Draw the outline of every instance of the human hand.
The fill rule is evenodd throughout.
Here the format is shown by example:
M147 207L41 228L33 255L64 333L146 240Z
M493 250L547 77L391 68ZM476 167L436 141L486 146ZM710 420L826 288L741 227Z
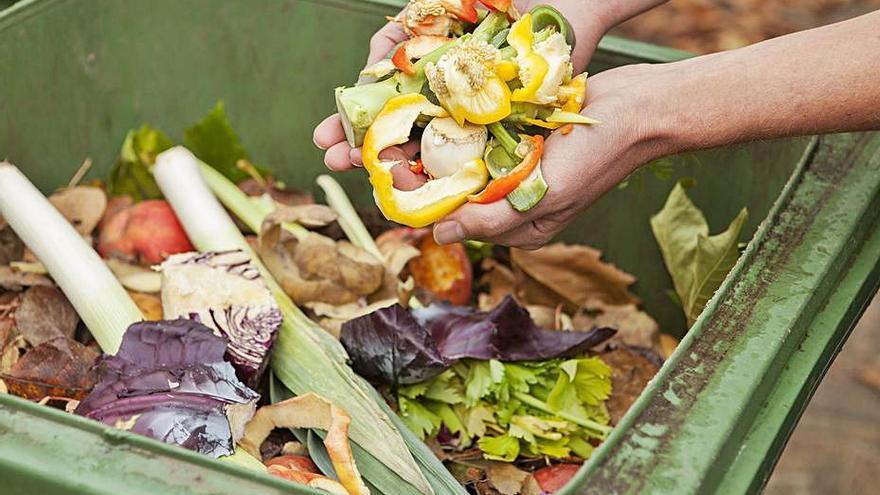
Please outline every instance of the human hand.
M535 249L547 243L582 211L644 163L672 152L648 123L651 94L657 94L658 74L664 71L663 66L633 65L607 71L589 78L586 107L590 117L600 120L601 124L588 126L578 125L567 136L555 131L546 141L541 165L544 178L550 189L536 206L525 212L515 211L505 199L487 204L467 203L434 226L434 238L443 245L467 239L478 240L527 249Z
M575 72L579 73L584 70L600 39L614 24L621 21L619 8L609 4L615 3L602 0L522 0L514 3L519 11L526 11L539 4L550 4L559 10L569 21L572 25L577 41L572 57ZM352 148L346 140L339 115L335 114L327 118L316 127L313 137L314 144L325 151L324 162L333 171L349 170L362 165L359 148ZM366 65L381 61L399 43L408 38L400 24L391 21L373 35L370 41L370 50ZM393 149L387 151L383 158L393 158L387 154L398 155L410 155L405 150ZM402 167L399 174L394 176L405 182L413 180ZM646 4L657 4L659 0L635 0L631 5Z

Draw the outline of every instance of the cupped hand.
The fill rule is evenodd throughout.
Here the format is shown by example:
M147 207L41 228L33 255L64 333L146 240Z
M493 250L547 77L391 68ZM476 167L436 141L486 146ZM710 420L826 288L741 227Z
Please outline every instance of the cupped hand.
M600 38L611 26L611 18L603 12L607 9L605 0L527 0L514 2L518 9L523 12L539 4L551 4L563 13L573 26L577 40L577 44L572 57L575 71L582 72L593 53ZM324 161L327 167L334 171L345 171L362 165L359 148L352 148L348 143L338 114L333 114L320 123L314 131L313 140L316 146L325 151ZM409 38L398 23L390 22L374 34L370 41L370 50L366 65L376 63L386 57L397 44Z
M613 69L588 79L588 97L584 114L603 122L592 126L578 125L567 136L556 131L547 139L541 164L543 174L549 188L543 199L533 208L525 212L517 212L505 199L484 205L467 203L434 226L434 236L439 243L446 244L468 239L527 249L535 249L547 243L581 212L624 179L642 164L672 151L658 144L657 134L649 125L650 95L658 93L652 86L657 79L654 73L660 71L646 64Z

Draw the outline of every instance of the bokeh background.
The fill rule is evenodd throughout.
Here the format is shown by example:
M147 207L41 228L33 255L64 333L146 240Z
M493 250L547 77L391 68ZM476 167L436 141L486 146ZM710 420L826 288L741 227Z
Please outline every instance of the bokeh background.
M795 431L764 492L769 495L855 495L880 493L880 348L880 294L866 312L826 376ZM880 8L880 0L674 0L620 26L613 33L630 38L674 47L696 53L708 53L736 48L786 34L851 18Z

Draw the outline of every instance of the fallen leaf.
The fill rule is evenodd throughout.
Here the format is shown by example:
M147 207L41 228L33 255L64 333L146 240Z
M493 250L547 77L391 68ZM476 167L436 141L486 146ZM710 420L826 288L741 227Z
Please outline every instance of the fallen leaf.
M284 290L296 303L321 302L340 305L353 302L376 291L382 284L386 272L382 262L366 251L344 241L335 241L319 234L307 231L291 232L282 225L295 215L288 209L282 209L268 216L263 223L258 249L261 258Z
M478 306L481 311L489 311L499 304L508 294L516 294L516 277L513 271L508 267L491 258L485 258L482 262L483 275L480 280L480 285L487 288L489 292L481 292L478 296Z
M74 309L60 290L54 287L34 286L23 293L20 306L16 310L15 315L16 325L19 331L27 340L34 347L57 337L64 337L72 339L79 321L79 317Z
M150 294L131 291L127 291L129 295L144 315L145 320L150 321L158 321L163 319L163 311L160 297L154 294Z
M863 384L874 391L880 394L880 360L876 360L871 364L862 366L856 370L856 378Z
M309 228L321 227L336 221L338 214L331 208L325 205L311 204L291 206L278 209L267 215L264 221L272 224L276 224L284 222L296 223Z
M161 289L161 274L153 270L115 258L109 258L104 261L116 277L123 286L131 291L146 293L158 293Z
M63 189L53 194L48 198L50 202L74 227L82 235L90 235L102 219L108 203L107 197L103 189L92 186L76 186Z
M242 181L237 184L242 191L249 196L254 197L258 197L268 193L278 206L294 206L314 204L314 200L310 192L288 187L274 180L270 177L265 179L262 183L253 178L249 178Z
M612 393L606 404L612 424L616 425L641 393L646 385L660 368L656 364L646 357L633 351L626 346L620 346L598 356L612 369Z
M6 382L1 379L0 380L0 393L8 393L8 389L5 383Z
M589 329L597 327L610 327L616 329L617 333L609 342L619 342L627 345L654 348L659 344L659 325L651 316L637 308L635 304L609 305L597 300L588 302L583 310L573 317L574 328L583 329Z
M92 368L98 353L69 338L60 337L41 343L30 350L2 376L12 394L33 400L38 400L47 396L69 397L80 400L90 392L96 381L96 374Z
M398 228L389 230L377 237L376 242L377 247L384 257L385 273L381 287L367 298L370 303L377 302L391 298L396 298L402 303L407 303L414 288L414 281L410 276L401 281L401 276L410 261L419 256L420 250L412 245L415 239L409 235L422 230L429 232L425 229L418 229Z
M675 290L679 297L689 326L694 322L734 265L739 256L737 247L741 231L747 218L747 211L744 207L724 232L709 237L709 226L703 214L689 199L680 181L673 188L662 210L651 218L650 223L664 260L666 267L672 278Z
M9 291L20 291L28 287L40 286L51 287L54 285L50 278L43 275L34 273L22 272L14 269L9 266L0 266L0 288Z
M11 262L21 260L24 250L24 245L14 232L5 222L0 216L0 265L7 265Z
M529 473L517 468L514 464L503 462L490 462L487 470L488 481L497 491L503 495L516 495L520 493L526 480L530 477Z
M22 335L17 335L7 342L3 349L0 349L0 374L5 373L11 369L20 359L26 352L30 346Z
M353 319L373 312L378 309L390 306L399 302L397 297L377 301L369 304L362 304L357 302L340 305L334 305L321 302L314 302L306 303L303 305L315 315L320 326L338 339L341 333L341 328L344 323Z
M636 281L635 277L606 262L601 261L601 252L588 246L554 243L534 251L511 249L511 261L514 268L528 276L528 279L518 284L520 296L526 303L554 306L560 302L564 302L568 311L573 312L590 301L598 300L608 304L637 304L640 300L627 289Z

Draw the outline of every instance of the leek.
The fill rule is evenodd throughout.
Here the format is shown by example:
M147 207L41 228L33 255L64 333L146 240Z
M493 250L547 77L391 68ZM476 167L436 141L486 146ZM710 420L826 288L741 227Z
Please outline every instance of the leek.
M272 369L285 385L298 394L317 392L348 412L352 419L350 434L352 440L407 483L402 485L393 478L383 476L374 471L363 473L373 486L388 494L411 493L434 494L433 489L416 463L391 418L377 405L370 387L346 365L347 354L341 344L308 318L291 301L260 262L232 220L214 196L202 176L207 176L217 195L250 227L258 227L262 220L260 208L233 184L227 180L220 181L184 147L175 147L159 155L154 168L154 175L163 193L174 209L194 245L202 251L234 249L243 249L250 253L263 272L264 279L275 297L285 317L273 350Z
M337 221L349 240L356 246L365 250L380 260L384 260L385 256L381 252L357 213L345 192L336 180L327 175L321 175L316 180L317 184L321 187L325 194L326 203L339 215Z
M91 246L87 244L68 221L57 211L40 191L13 165L4 161L0 165L0 213L24 243L44 265L56 283L71 303L103 351L113 355L118 349L127 328L132 324L143 320L143 315L122 286Z

